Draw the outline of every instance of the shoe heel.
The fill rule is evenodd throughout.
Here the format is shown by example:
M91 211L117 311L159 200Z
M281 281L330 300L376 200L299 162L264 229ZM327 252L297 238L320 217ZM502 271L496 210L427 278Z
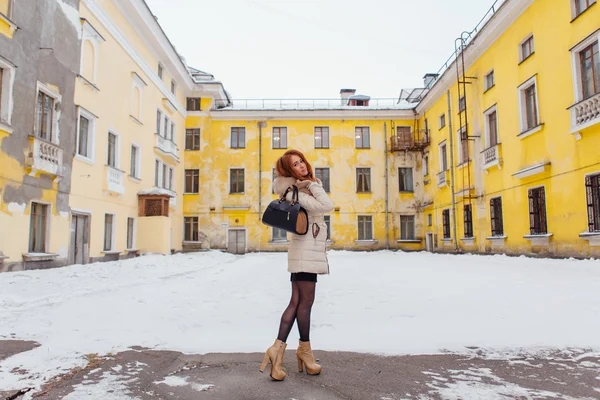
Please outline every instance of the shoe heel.
M270 360L268 353L266 353L264 357L261 365L259 369L259 370L262 374L266 368Z
M303 361L298 357L297 356L298 364L298 370L301 374L303 371Z

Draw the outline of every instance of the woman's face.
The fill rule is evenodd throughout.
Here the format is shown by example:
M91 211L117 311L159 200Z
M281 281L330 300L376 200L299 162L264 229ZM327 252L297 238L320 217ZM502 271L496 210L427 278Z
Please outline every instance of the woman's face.
M304 177L308 174L308 170L306 165L303 160L299 156L295 155L292 155L291 160L291 166L294 171L297 175L297 176Z

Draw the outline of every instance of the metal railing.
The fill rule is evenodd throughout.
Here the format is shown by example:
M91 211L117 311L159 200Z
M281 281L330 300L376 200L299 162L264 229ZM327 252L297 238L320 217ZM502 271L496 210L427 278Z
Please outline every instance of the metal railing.
M407 109L407 104L399 103L397 98L370 98L368 106L351 106L347 105L348 100L343 100L340 98L324 98L320 99L302 98L293 99L273 98L267 98L265 99L232 99L232 105L224 109L241 109L251 110L262 109L291 110L298 109L300 110L313 109ZM219 108L220 104L214 103L215 108Z
M429 129L419 129L408 134L398 134L391 136L391 151L417 150L421 150L426 147L430 144Z

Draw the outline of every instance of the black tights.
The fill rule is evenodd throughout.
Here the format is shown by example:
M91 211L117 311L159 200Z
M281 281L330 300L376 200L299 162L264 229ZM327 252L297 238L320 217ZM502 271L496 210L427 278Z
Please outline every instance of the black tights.
M282 315L279 330L278 339L284 342L286 342L295 320L297 320L298 328L301 341L309 341L310 325L310 318L312 306L314 302L316 283L307 281L292 281L292 294L290 302L288 306Z

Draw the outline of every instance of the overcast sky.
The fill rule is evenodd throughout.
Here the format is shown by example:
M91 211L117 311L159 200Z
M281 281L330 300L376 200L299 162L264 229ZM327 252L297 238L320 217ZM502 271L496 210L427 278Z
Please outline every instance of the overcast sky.
M402 88L423 87L422 78L425 73L437 71L454 50L454 41L464 30L471 31L495 1L492 0L192 0L146 0L179 53L185 57L189 65L214 74L217 79L222 81L233 98L338 98L340 88L356 88L358 93L375 97L397 97Z

